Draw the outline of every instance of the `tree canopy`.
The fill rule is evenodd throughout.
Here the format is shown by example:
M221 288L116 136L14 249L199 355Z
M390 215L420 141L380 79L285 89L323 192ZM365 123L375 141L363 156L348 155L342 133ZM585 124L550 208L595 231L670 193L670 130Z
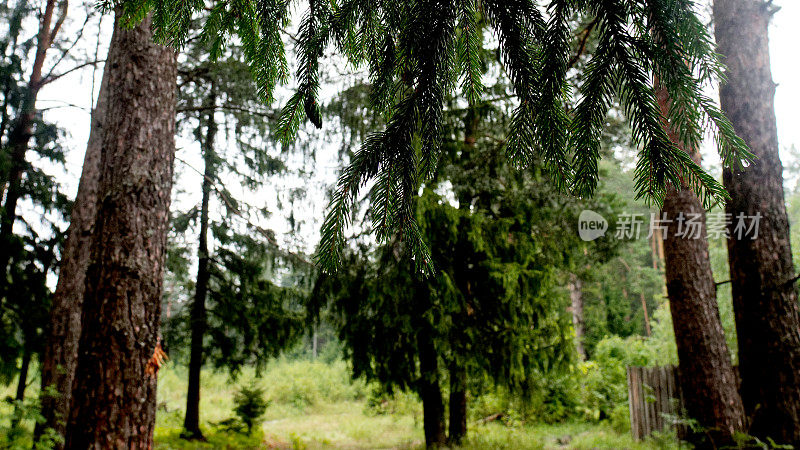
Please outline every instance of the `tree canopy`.
M582 196L591 195L597 186L600 137L608 111L619 101L639 151L635 173L637 196L661 204L668 184L688 183L708 206L727 197L722 186L678 147L696 147L706 128L712 128L724 165L736 168L751 158L744 142L735 135L729 121L703 92L703 86L721 76L721 65L712 40L693 0L524 0L396 1L346 0L339 2L311 0L298 27L296 91L284 108L279 125L284 141L290 141L304 117L320 127L319 67L327 49L334 48L354 66L367 68L372 86L372 105L387 116L386 129L373 133L342 172L323 227L318 259L326 270L337 267L352 207L362 187L373 179L372 202L378 211L372 228L381 241L399 232L410 241L420 267L431 267L430 255L414 217L412 199L420 183L434 175L441 150L442 117L446 94L459 86L470 103L479 103L483 97L479 52L487 46L497 45L517 103L505 147L508 158L523 168L536 161L548 171L556 187ZM271 99L275 85L289 80L289 66L280 30L290 26L292 2L286 0L213 2L164 0L126 0L120 5L135 20L152 9L157 38L177 46L185 44L194 13L209 8L203 35L219 50L230 40L238 37L263 99ZM585 67L581 84L574 93L566 82L573 50L569 44L577 17L592 17L598 45ZM656 82L670 92L669 118L663 118L653 93ZM665 119L677 130L681 142L673 143L662 128ZM494 39L483 36L481 23L490 25ZM577 107L566 108L577 98Z

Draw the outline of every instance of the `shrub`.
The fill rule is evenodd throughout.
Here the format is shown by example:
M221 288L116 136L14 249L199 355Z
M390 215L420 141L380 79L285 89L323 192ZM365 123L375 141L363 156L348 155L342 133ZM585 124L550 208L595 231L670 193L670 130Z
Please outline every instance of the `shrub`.
M243 387L235 394L234 401L235 406L234 411L242 422L247 427L248 433L251 433L253 425L264 415L269 404L265 399L265 395L264 390L252 384L250 387Z

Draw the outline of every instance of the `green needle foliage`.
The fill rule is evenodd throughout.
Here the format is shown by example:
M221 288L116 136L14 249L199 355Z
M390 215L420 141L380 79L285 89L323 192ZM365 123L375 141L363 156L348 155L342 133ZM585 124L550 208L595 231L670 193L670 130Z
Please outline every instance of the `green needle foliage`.
M420 184L434 175L441 150L441 125L446 96L460 86L465 97L474 105L484 97L478 65L480 50L496 42L517 103L506 142L506 155L519 166L542 165L558 189L589 197L597 189L600 140L606 117L616 100L621 106L639 151L635 174L637 196L660 205L669 185L686 184L692 187L707 207L727 197L724 189L680 148L695 148L708 128L714 134L724 164L735 167L752 159L743 141L736 137L728 120L702 91L704 85L721 73L720 62L694 0L337 0L310 0L296 41L299 67L297 92L289 101L280 120L283 140L290 141L304 115L319 127L318 74L320 60L329 45L348 58L353 67L367 69L372 86L372 105L387 118L386 128L369 136L341 174L323 228L318 260L325 270L337 268L351 211L362 188L372 181L371 202L378 213L373 230L383 242L397 235L408 241L419 267L431 268L431 258L411 208ZM287 63L278 31L288 23L291 1L245 1L126 0L121 3L134 17L151 7L159 37L178 46L185 41L190 16L211 4L212 18L207 21L205 38L222 41L237 34L263 97L268 100L276 83L285 80ZM583 66L583 82L573 93L566 81L573 49L568 45L577 17L594 17L597 46L590 60ZM655 100L655 87L664 86L673 102L665 119ZM664 130L664 123L676 130L681 142L673 143ZM483 39L481 24L493 30L495 40Z

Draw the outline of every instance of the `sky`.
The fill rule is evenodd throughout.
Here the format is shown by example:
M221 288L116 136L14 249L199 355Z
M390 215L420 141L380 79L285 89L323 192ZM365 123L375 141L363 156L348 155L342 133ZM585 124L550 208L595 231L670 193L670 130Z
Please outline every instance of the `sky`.
M800 3L796 0L778 0L774 2L781 7L775 16L770 31L770 47L773 78L777 85L775 101L775 106L778 123L779 140L782 147L789 147L793 145L800 147L800 60L797 56L797 27L800 22Z
M800 21L800 0L775 0L775 4L782 7L775 16L770 29L770 45L773 79L777 85L775 103L778 130L783 159L786 164L793 157L785 150L792 146L800 147L800 60L797 56L797 25ZM92 93L92 87L98 88L103 67L98 67L94 73L90 70L78 71L47 86L40 94L39 108L51 108L45 114L48 119L56 122L68 131L66 146L68 150L66 169L57 175L67 191L73 198L77 189L89 127L89 110L96 93ZM104 57L106 41L112 25L111 17L106 17L100 25L93 23L88 31L84 50L91 54L95 52L95 45L99 43L97 51L100 58ZM181 168L179 163L177 169L183 175L177 180L178 187L190 193L198 191L189 187L196 185L192 169ZM328 159L322 166L322 173L317 181L319 186L334 181L338 162ZM720 173L719 160L710 147L704 150L704 165L713 173ZM306 213L321 221L326 202L315 198L305 209ZM192 144L178 140L178 155L191 162L194 151L184 151ZM317 231L313 226L305 230L306 250L312 250ZM81 20L76 17L72 27L65 27L66 33L73 32ZM81 15L79 9L75 15Z

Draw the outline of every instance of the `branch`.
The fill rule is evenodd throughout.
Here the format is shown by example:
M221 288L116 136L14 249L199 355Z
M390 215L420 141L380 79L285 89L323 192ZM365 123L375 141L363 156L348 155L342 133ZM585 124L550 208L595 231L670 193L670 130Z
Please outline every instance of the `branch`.
M251 222L244 214L233 202L229 197L224 187L220 188L217 181L179 157L175 156L176 160L182 163L211 183L214 190L225 203L229 210L244 220L247 225L255 230L265 238L278 250L296 261L315 268L315 264L304 257L294 252L287 250L283 250L270 231ZM244 201L238 203L244 203L248 206Z
M800 274L797 275L789 279L782 284L782 287L785 287L793 284L799 280L800 280Z
M73 42L67 47L62 50L60 55L56 61L52 65L47 75L42 78L46 79L50 78L55 70L62 61L70 54L72 50L82 38L87 25L92 16L92 14L87 11L86 17ZM55 37L56 29L54 29L53 33L51 33L52 39L56 38ZM58 28L62 27L59 23ZM101 18L102 21L102 15Z
M100 60L90 61L80 64L65 71L59 74L53 75L51 74L39 82L39 87L46 85L55 81L71 73L84 68L88 66L95 66L100 63L105 63L106 60Z
M180 113L197 112L205 112L213 110L218 111L224 111L222 110L242 112L253 115L264 117L271 119L277 119L278 115L273 111L268 112L253 110L246 108L233 105L220 105L215 107L209 106L185 107L176 109L176 112Z
M50 34L50 42L53 43L56 37L66 18L68 7L68 0L62 0L60 3L59 15L55 24Z
M580 34L582 35L580 40L578 49L576 53L568 63L568 69L573 67L578 61L584 52L585 50L588 39L593 29L596 25L598 21L598 18L593 19Z

